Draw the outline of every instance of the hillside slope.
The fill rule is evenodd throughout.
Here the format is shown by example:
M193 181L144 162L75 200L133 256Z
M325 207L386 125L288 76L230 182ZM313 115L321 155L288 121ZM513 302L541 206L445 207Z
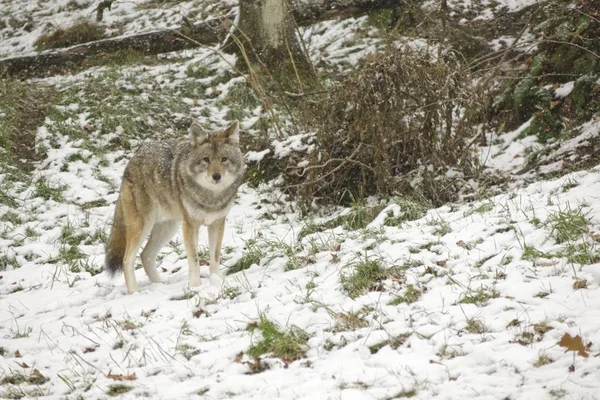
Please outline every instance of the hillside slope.
M76 73L26 81L6 81L8 95L0 100L0 134L18 118L32 119L36 156L25 161L21 152L0 174L0 398L66 399L147 398L160 399L460 399L600 399L600 167L564 174L561 163L548 164L542 172L561 174L558 178L540 180L535 171L519 174L531 151L541 146L534 136L520 137L530 122L502 135L490 132L487 145L477 148L483 163L508 179L503 189L474 187L478 200L429 209L407 198L365 199L348 208L327 207L305 217L294 200L282 193L278 181L245 183L227 220L224 242L223 282L208 278L206 229L200 231L202 286L189 290L187 265L180 232L161 252L158 265L164 284L150 284L142 269L135 271L142 292L127 296L122 275L112 279L103 272L104 245L125 164L140 143L183 135L193 118L208 128L218 128L235 117L242 121L243 140L262 135L263 108L247 83L233 73L234 56L221 56L206 48L158 56L151 63L96 67ZM314 63L338 72L348 71L385 41L367 17L322 22L303 30ZM451 2L485 21L501 10L514 12L533 2ZM51 12L61 24L93 9L90 2L44 2L35 16ZM0 47L0 54L30 53L32 36L7 26L0 33L12 36L19 45ZM565 154L598 135L597 115L581 127L581 133L559 151ZM307 149L300 134L283 139L269 137L271 148L281 154ZM19 19L36 1L17 11L18 1L6 0L0 9ZM166 2L173 15L177 7L215 8L215 2ZM123 33L132 32L142 18L123 24ZM426 41L407 36L404 43L422 47ZM135 12L160 14L164 9L141 9ZM81 5L78 12L69 11L67 3ZM248 160L259 158L259 152L247 152ZM117 11L134 3L121 2ZM555 96L565 89L551 88Z

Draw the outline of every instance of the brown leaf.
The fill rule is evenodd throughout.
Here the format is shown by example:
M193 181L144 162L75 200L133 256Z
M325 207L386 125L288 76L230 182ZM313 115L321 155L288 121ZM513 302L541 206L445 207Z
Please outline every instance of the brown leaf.
M35 376L41 377L43 376L38 369L34 369L32 375Z
M473 245L472 244L468 244L463 241L464 240L459 240L460 241L456 242L456 245L467 250L471 250L473 249Z
M573 364L569 366L568 369L569 372L574 372L575 370L575 365Z
M27 363L24 362L19 364L22 368L30 368L30 367Z
M234 362L238 363L241 362L242 358L244 354L245 353L241 352L237 354L235 358Z
M573 285L573 289L577 290L580 289L586 289L587 287L587 281L584 279L580 280L576 280Z
M156 310L157 309L152 309L148 311L141 310L141 316L147 318L149 318Z
M565 352L570 351L575 351L581 356L587 358L589 355L586 350L581 337L578 335L575 337L573 337L567 333L565 333L557 344L562 347L566 348Z
M132 381L137 379L135 372L134 373L129 375L117 374L113 374L109 372L106 377L113 380L118 381Z
M533 324L533 328L536 333L541 336L545 335L548 332L554 329L554 328L550 326L543 322L539 323L537 323Z
M86 347L83 351L84 354L88 353L93 352L97 349L93 347Z
M15 358L21 358L22 356L19 350L16 350L15 353Z

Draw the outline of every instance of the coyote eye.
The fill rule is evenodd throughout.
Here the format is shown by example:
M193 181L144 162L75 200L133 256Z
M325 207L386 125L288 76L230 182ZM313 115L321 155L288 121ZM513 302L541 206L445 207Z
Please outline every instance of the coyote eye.
M228 161L228 158L226 157L222 157L221 161L224 162Z
M209 163L210 163L210 159L208 157L204 157L203 160L204 162Z

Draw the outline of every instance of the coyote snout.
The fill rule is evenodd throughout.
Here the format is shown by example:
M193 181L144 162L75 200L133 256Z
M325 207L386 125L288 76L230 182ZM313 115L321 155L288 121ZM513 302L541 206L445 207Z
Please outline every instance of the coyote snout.
M134 272L135 257L144 239L149 235L148 241L141 254L142 264L147 275L152 282L159 282L160 278L156 268L156 257L160 249L167 244L182 223L184 241L189 267L189 285L194 286L200 285L200 275L197 257L197 238L200 225L208 226L210 262L210 274L220 274L219 265L225 218L233 204L245 171L244 159L239 145L239 125L236 121L223 131L205 132L196 122L190 126L190 138L144 145L136 153L125 168L119 196L116 204L111 234L106 249L106 269L113 274L123 268L128 294L138 290Z

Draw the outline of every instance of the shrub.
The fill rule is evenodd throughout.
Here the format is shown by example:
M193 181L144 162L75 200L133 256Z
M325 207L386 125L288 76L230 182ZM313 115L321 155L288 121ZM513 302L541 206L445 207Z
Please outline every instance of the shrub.
M316 197L325 202L350 202L353 196L361 198L370 195L387 195L412 192L437 204L441 204L455 197L456 189L444 176L451 170L455 170L454 176L473 173L474 160L467 147L467 143L474 133L473 124L465 123L464 108L474 100L470 79L457 60L451 57L436 60L428 53L411 50L400 50L390 46L385 51L368 57L358 69L345 78L337 89L333 91L313 110L316 129L316 148L309 157L309 163L298 191L307 205Z

